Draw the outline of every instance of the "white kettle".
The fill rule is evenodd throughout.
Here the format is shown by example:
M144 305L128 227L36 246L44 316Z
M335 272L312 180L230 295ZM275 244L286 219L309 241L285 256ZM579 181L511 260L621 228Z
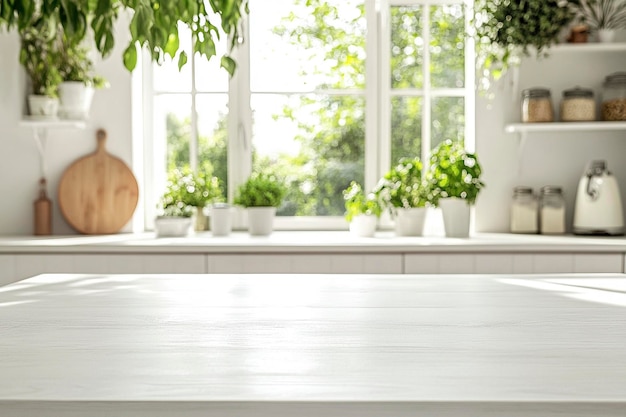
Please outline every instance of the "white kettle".
M591 162L579 182L576 198L573 227L573 234L596 235L624 235L624 221L619 186L614 176L608 171L604 160L596 160Z

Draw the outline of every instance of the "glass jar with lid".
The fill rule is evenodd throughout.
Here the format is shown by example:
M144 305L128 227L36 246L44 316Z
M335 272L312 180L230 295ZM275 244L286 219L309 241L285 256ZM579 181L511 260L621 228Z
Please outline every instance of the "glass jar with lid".
M545 88L531 88L523 90L522 95L522 121L527 123L548 122L552 122L554 119L554 115L551 94L550 90Z
M596 120L596 104L593 90L577 87L572 89L566 90L563 93L560 109L561 120L565 122L574 121L592 121Z
M565 233L565 215L566 211L565 206L565 200L563 194L562 188L557 186L545 186L541 188L539 206L540 207L539 214L540 234L561 234Z
M617 72L606 77L603 85L601 110L602 116L602 120L609 121L626 121L626 72Z
M513 233L527 233L532 234L538 232L538 202L531 187L521 186L516 186L514 190L510 208L510 231Z

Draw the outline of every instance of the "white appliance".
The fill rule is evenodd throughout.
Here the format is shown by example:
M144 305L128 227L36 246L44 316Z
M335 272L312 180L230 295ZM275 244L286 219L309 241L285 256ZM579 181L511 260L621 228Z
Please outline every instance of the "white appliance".
M605 160L593 160L579 182L576 198L573 227L574 234L597 235L624 235L624 221L619 187L616 178L608 171Z

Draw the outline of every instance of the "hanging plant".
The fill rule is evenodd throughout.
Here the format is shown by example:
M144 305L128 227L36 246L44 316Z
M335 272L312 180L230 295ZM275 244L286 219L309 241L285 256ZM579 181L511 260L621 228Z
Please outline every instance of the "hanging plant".
M179 24L187 27L191 31L193 51L208 60L218 55L216 45L223 36L229 40L229 53L241 38L240 22L244 13L248 13L248 0L198 0L176 1L126 0L100 0L96 1L76 0L1 0L0 5L0 27L15 28L22 32L31 25L36 18L48 21L54 26L58 24L75 45L87 37L92 36L97 49L104 58L110 54L115 44L115 34L114 25L121 12L133 15L129 27L130 41L123 54L123 63L130 72L136 67L138 56L138 47L146 48L150 52L153 61L162 62L165 56L177 57L179 69L185 65L188 59L187 54L180 49ZM236 66L235 62L228 53L220 57L222 67L232 75Z
M573 2L564 0L476 0L474 9L473 24L473 34L476 40L477 65L479 73L479 89L486 90L490 87L492 81L500 79L505 72L511 67L519 64L521 57L530 55L543 56L548 48L556 42L561 30L573 20L575 13L572 7Z

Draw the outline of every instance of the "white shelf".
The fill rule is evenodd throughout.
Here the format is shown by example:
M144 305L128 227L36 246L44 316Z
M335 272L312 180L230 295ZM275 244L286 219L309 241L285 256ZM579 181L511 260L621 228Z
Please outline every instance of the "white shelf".
M50 129L61 128L84 129L86 126L86 122L82 120L51 119L47 119L33 118L26 115L20 122L20 127L27 127L37 129Z
M613 131L626 130L626 122L621 121L617 122L598 121L596 122L560 122L538 123L515 123L505 125L505 132L510 133L552 132L562 132L585 131Z
M70 120L54 118L46 118L27 116L25 116L20 122L18 126L32 129L33 135L39 155L41 177L46 179L47 173L47 166L45 156L48 129L86 129L86 122L82 120Z
M626 51L626 42L604 43L599 43L595 42L593 43L583 43L579 44L569 43L557 44L545 50L548 54L566 52L605 52Z

